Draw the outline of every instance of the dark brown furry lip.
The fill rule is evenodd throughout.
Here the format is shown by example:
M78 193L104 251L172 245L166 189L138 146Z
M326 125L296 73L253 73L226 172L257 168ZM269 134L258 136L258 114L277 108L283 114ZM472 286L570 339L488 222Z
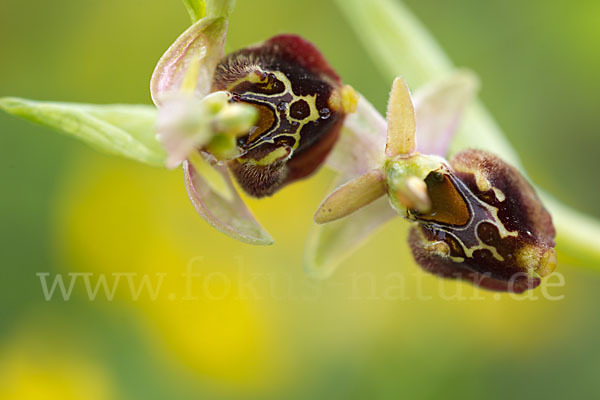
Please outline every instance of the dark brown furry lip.
M541 282L540 278L552 272L556 264L554 245L555 232L550 215L543 206L533 188L518 171L494 155L480 150L464 150L450 160L450 169L443 172L447 181L453 184L442 199L434 197L444 195L444 191L436 190L442 183L430 179L426 180L434 206L430 213L423 215L411 212L411 216L418 224L411 229L409 243L414 256L419 265L427 271L442 277L468 280L488 289L518 293L537 287ZM456 217L469 211L468 221ZM443 214L436 207L437 202L444 206ZM445 214L451 215L455 219L445 218ZM455 198L455 202L448 202L448 198Z
M269 196L291 182L309 176L320 167L336 142L346 113L340 102L342 86L341 80L314 45L297 35L278 35L260 44L231 53L222 60L217 67L212 87L212 91L227 91L233 94L231 101L253 105L259 112L259 120L255 129L238 139L238 145L241 155L228 164L233 175L244 191L254 197Z

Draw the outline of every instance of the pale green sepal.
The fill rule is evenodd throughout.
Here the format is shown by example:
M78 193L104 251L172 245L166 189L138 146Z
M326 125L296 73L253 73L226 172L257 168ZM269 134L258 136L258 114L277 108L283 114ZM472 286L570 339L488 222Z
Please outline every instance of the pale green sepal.
M189 156L188 161L199 175L201 175L212 191L221 196L224 201L232 202L234 198L234 189L229 184L227 179L215 168L210 163L199 151Z
M22 118L54 129L60 132L74 137L83 141L97 149L155 166L164 166L166 154L155 138L155 126L157 115L156 107L143 105L99 105L35 101L25 99L8 97L0 99L0 108L9 113Z
M326 279L336 270L338 266L378 229L398 214L391 208L386 197L381 198L342 219L322 225L313 225L309 233L304 256L304 264L307 274L316 279Z
M272 238L256 220L235 188L232 182L227 167L216 162L212 167L215 172L221 175L222 181L227 187L228 194L224 197L222 192L213 189L214 185L208 182L206 173L199 173L190 162L184 161L183 166L186 189L189 197L197 212L211 225L221 232L237 240L254 245L269 245L274 243Z
M184 93L194 95L200 99L210 93L214 74L217 65L224 55L224 46L227 28L227 20L222 17L206 17L195 23L179 36L163 55L157 64L152 76L150 86L152 99L157 106L161 106L165 99Z

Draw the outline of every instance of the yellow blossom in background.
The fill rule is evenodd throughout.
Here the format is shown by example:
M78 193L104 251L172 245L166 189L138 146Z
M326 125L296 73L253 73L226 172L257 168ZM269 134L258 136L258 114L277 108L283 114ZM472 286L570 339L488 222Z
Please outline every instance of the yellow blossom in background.
M110 376L105 366L96 364L89 356L81 353L81 349L77 347L77 343L65 338L50 324L60 318L41 317L29 320L16 330L0 349L0 398L4 400L78 400L82 399L97 400L110 400L116 398L116 392Z

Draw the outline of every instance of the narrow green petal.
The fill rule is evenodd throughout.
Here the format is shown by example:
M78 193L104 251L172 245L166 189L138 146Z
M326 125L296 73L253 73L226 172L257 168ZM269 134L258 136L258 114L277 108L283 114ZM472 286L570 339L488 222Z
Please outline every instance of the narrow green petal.
M388 103L387 116L387 129L386 148L385 152L387 158L391 158L401 155L408 155L413 153L416 148L416 118L414 106L410 91L404 79L400 77L396 77L393 83Z
M396 0L335 0L339 7L347 18L351 27L382 71L390 80L400 74L407 79L409 86L416 87L447 74L454 68L449 58L427 30L403 4ZM559 262L563 259L571 263L600 269L600 223L592 217L581 214L552 199L545 197L546 204L553 217L557 232L557 249L559 253ZM455 153L462 149L475 146L490 151L500 156L506 161L523 169L517 156L491 115L480 102L476 102L467 112L461 128L450 147L450 154Z
M59 132L72 136L83 141L97 149L155 166L164 166L165 152L155 138L155 126L157 111L155 107L142 105L99 105L34 101L18 98L8 98L0 98L0 108L9 113L22 118L54 129Z
M324 200L315 214L314 219L316 223L321 224L329 223L347 216L378 199L386 194L386 186L384 174L381 169L375 169L369 172L345 183L339 187Z

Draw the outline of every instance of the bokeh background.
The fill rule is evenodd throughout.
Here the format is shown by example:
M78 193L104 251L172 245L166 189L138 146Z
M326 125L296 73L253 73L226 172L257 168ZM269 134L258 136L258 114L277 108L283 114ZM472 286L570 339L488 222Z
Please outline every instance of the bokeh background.
M421 273L408 254L403 221L390 223L352 257L329 281L314 284L302 272L302 253L312 214L325 192L330 177L324 170L311 180L295 184L270 199L250 202L253 210L276 239L274 247L260 248L238 243L210 228L194 211L185 194L181 172L156 169L101 154L49 130L0 113L0 399L340 399L389 398L534 399L599 397L600 272L559 264L566 283L563 288L547 288L550 294L565 296L560 302L544 299L539 288L536 300L477 292L467 284L443 281ZM536 183L572 206L600 218L598 167L600 86L600 4L597 0L555 1L406 0L458 65L473 69L482 77L482 98L508 136ZM103 103L150 103L148 81L157 59L190 21L179 1L103 0L69 0L39 1L1 0L0 5L0 94L51 100ZM281 32L298 32L317 44L342 76L383 111L391 82L383 77L333 3L327 0L240 0L231 22L228 48L235 49ZM112 283L113 272L145 274L156 284L159 274L167 274L155 301L147 293L134 300L124 277L112 302L102 292L91 302L80 280L68 302L58 296L45 301L38 272L54 274L82 273L105 274ZM199 276L192 279L194 300L185 299L187 287L182 275L190 264ZM444 298L457 293L476 299Z

